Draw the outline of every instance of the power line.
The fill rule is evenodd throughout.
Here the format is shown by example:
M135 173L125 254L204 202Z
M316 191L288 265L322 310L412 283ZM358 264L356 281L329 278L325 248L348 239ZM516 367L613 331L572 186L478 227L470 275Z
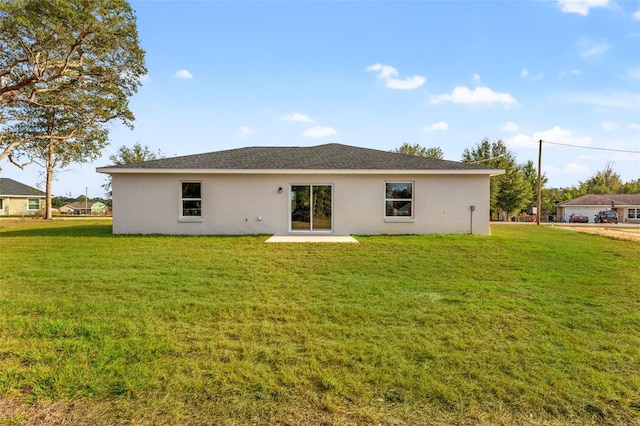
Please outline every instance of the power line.
M480 159L475 161L470 162L467 164L477 164L493 160L505 157L506 154L501 154L501 155L484 159Z
M576 145L547 141L542 140L541 142L548 144L558 145L565 146L595 150L608 151L626 153L631 153L640 154L640 151L623 150L606 148Z

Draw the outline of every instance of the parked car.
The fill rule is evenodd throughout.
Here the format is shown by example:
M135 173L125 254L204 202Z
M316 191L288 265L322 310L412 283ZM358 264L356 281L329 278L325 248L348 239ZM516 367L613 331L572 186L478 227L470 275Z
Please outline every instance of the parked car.
M587 215L577 214L573 214L569 217L569 221L572 223L587 223L589 222L589 218Z
M618 223L618 217L616 211L612 210L607 210L603 211L600 211L595 217L594 223Z

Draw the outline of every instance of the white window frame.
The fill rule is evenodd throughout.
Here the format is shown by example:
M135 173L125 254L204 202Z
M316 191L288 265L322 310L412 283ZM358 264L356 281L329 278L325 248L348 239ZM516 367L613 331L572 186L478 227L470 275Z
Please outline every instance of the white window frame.
M0 211L4 209L4 199L2 198L0 198Z
M385 222L415 222L415 190L416 188L415 181L411 180L388 180L384 182L383 191L383 213ZM411 204L411 216L387 216L387 211L386 207L388 201L409 201ZM411 184L411 199L399 199L387 198L386 194L387 192L387 184Z
M179 203L178 207L179 211L179 222L202 222L203 199L202 194L202 180L181 180L179 184ZM183 201L186 200L200 200L200 216L183 216ZM183 188L184 183L198 183L200 186L200 198L183 198L182 194Z
M27 211L39 211L40 209L40 199L38 198L27 198ZM34 209L30 207L30 202L32 201L36 201L38 206L36 209Z
M629 208L628 211L627 215L627 219L632 220L640 219L640 209L633 208ZM630 214L632 210L634 213L634 215L632 217Z

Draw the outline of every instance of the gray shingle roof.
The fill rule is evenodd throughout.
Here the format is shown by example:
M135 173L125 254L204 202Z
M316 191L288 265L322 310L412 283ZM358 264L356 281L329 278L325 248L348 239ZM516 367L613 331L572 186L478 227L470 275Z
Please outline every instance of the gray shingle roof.
M44 192L37 189L21 183L9 178L0 178L0 196L45 196Z
M408 170L488 170L493 169L485 166L416 156L332 143L310 147L251 147L154 160L138 163L104 167L111 169L166 169L243 170Z
M615 205L621 206L624 205L640 205L640 194L588 194L565 202L559 203L560 206L603 206L610 207L612 200Z

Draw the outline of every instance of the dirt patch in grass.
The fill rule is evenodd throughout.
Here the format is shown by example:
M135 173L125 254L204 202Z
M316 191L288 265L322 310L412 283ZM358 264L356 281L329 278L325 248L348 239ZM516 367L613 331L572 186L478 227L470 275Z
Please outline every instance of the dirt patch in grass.
M534 414L499 410L488 413L477 408L469 408L460 412L446 412L426 409L421 413L405 411L391 405L387 406L351 408L341 407L324 408L291 406L281 407L268 418L255 418L251 421L244 421L240 419L222 421L218 423L216 413L194 413L195 417L182 417L178 419L143 415L139 418L134 418L116 401L107 402L84 400L61 402L43 401L29 404L9 398L0 398L0 426L61 426L65 425L84 426L100 426L173 424L188 425L214 424L270 424L280 426L314 425L329 426L392 426L409 425L442 426L454 424L461 426L528 426L619 425L640 426L640 419L632 415L618 416L610 416L595 415L591 418L587 417L573 418L538 412Z
M640 242L640 227L630 227L608 226L559 226L562 228L580 232L600 235L616 239L619 239Z
M113 417L106 418L103 410L102 414L99 409L93 404L80 402L38 402L32 405L20 402L12 399L0 398L0 425L39 426L66 425L76 425L80 426L89 425L95 425L118 424Z

